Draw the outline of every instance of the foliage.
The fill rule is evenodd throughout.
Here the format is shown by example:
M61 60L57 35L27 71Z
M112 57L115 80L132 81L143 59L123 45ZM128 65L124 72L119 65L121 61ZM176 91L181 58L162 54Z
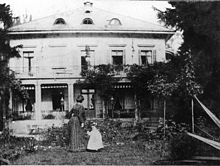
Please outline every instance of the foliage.
M174 137L172 138L171 143L171 156L170 156L172 160L189 159L194 155L195 155L196 149L196 145L197 145L194 138L190 137L184 133L179 133Z
M166 26L170 26L175 28L183 32L183 36L184 42L180 48L179 55L183 60L186 59L187 53L188 51L192 56L192 61L194 65L195 71L196 80L203 88L204 94L203 92L204 101L210 104L212 110L216 110L218 113L219 108L220 88L219 84L220 80L220 58L219 54L220 50L220 40L219 31L220 19L219 21L220 11L219 13L220 2L214 1L201 2L193 1L194 2L187 1L175 2L173 1L168 3L172 4L172 8L168 8L164 11L159 11L157 8L158 13L158 17Z
M36 140L32 138L19 138L11 136L10 137L9 130L5 129L4 129L2 134L0 136L0 158L6 159L10 161L16 159L22 155L24 155L28 153L31 153L36 151L36 148L35 148L37 144Z
M131 140L130 136L132 132L132 126L124 127L122 127L122 122L119 120L104 119L103 121L96 121L97 123L97 127L101 133L102 135L103 142L106 144L115 144L128 141ZM85 126L85 130L90 130L90 121L87 121Z
M210 118L210 117L203 115L204 116L199 116L199 117L195 119L195 128L196 133L197 133L202 136L208 138L212 139L218 142L220 142L220 133L219 128Z
M194 73L194 68L190 54L190 52L186 54L189 56L185 59L185 63L184 67L183 67L181 72L177 79L179 84L179 88L181 88L183 93L186 95L184 96L189 96L191 97L195 95L198 95L202 93L202 89L201 85L200 85L196 82L195 71Z
M165 98L172 95L173 91L177 89L178 84L175 82L173 82L169 83L167 79L167 77L163 76L156 75L153 80L152 80L148 82L148 86L147 86L149 90L152 94L156 96Z
M146 83L150 80L152 79L155 74L155 71L150 67L145 66L141 66L134 64L135 65L131 65L127 75L128 79L131 80L132 87L133 87L138 99L142 98L144 95L145 97L148 92L146 87Z
M12 112L9 116L8 114L8 118L13 118L11 119L15 121L18 120L30 120L31 119L31 115L19 115L19 113L17 112Z
M101 96L102 97L106 100L112 95L113 91L113 87L112 86L114 82L115 84L116 78L113 77L114 73L114 69L112 65L108 64L108 65L101 64L103 65L94 66L94 67L87 70L80 74L86 79L80 83L84 86L88 86L93 87L100 90Z
M43 119L55 119L55 116L51 114L49 114L45 116L44 115Z
M67 146L68 142L68 132L67 125L62 126L64 127L55 127L53 126L42 133L41 133L44 139L43 140L41 143L43 144L41 145L54 146L59 146L63 147Z
M2 130L4 122L3 121L3 117L5 116L7 117L9 101L10 93L10 89L14 89L12 91L25 98L27 96L25 92L21 90L19 81L16 81L14 74L9 70L8 65L9 59L13 57L18 57L20 56L18 50L18 49L22 47L21 45L16 46L14 47L10 47L9 38L7 32L8 32L8 28L12 25L12 13L10 9L10 6L5 4L0 4L0 24L3 25L0 29L0 106L2 111L0 111L0 130Z

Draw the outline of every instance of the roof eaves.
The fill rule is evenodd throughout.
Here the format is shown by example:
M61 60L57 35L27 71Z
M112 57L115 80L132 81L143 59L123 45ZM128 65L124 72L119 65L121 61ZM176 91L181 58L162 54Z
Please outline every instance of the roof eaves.
M148 31L144 30L110 30L106 29L104 30L64 30L66 31L60 30L37 30L31 31L33 30L27 31L10 31L8 32L9 36L11 34L45 34L62 33L64 34L69 33L108 33L110 32L115 33L135 33L152 34L150 33L157 34L173 34L176 32L174 31L162 31L146 30Z

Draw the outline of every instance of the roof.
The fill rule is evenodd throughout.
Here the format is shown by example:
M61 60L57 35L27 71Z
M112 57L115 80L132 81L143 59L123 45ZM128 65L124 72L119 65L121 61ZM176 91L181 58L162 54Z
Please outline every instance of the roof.
M162 26L137 19L131 17L125 16L100 9L92 7L92 11L90 13L86 13L84 7L73 10L65 12L34 20L30 22L14 26L9 29L10 32L31 32L54 31L62 31L66 32L71 31L113 31L124 31L147 32L156 33L156 32L172 34L174 33L174 31L170 29L168 29ZM109 25L109 21L114 18L120 19L121 25ZM94 24L82 24L82 20L85 18L90 18L92 19ZM62 18L65 20L66 24L54 24L54 23L57 18Z

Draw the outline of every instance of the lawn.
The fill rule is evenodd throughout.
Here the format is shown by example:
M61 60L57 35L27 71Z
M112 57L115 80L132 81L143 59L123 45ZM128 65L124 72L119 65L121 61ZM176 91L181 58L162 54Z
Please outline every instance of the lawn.
M189 131L185 125L185 124L176 125L173 122L166 130L166 135L164 138L163 128L159 127L152 132L144 122L134 126L123 124L119 121L106 120L98 122L98 127L103 136L104 148L101 152L78 152L72 153L67 150L67 145L68 139L66 130L66 126L59 128L50 128L41 133L45 140L40 141L30 138L19 138L11 136L8 131L0 135L0 165L2 164L1 159L9 161L11 165L150 165L155 164L164 165L175 165L176 161L184 164L185 160L192 162L193 156L211 156L220 157L220 152L205 144L186 135L185 131ZM209 162L201 162L193 161L194 165L211 163ZM85 131L88 130L88 123L85 127ZM213 165L217 162L211 162ZM85 138L88 139L88 138L85 134Z
M64 147L54 147L36 151L25 156L23 156L16 160L10 164L27 165L152 165L154 161L159 160L160 158L160 152L153 150L148 151L141 147L141 142L133 142L129 144L119 145L114 145L105 147L101 152L77 152L72 153L67 151Z

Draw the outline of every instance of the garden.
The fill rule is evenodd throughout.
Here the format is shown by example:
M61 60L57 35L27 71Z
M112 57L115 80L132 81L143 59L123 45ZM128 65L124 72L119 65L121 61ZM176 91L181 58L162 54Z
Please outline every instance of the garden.
M174 121L168 120L166 122L166 131L164 136L164 131L163 122L160 123L156 130L149 129L146 122L139 122L134 126L133 122L123 122L119 120L114 120L106 119L104 120L96 120L98 125L97 127L102 134L104 144L104 148L99 152L82 152L72 153L67 151L67 144L68 138L66 125L60 128L54 127L47 129L40 134L45 138L42 140L38 141L33 138L17 138L12 136L5 130L1 135L0 141L1 145L0 152L1 164L22 165L49 165L53 164L60 165L109 165L152 165L193 164L199 165L200 164L219 164L215 161L194 160L193 157L196 156L206 155L213 156L220 156L220 153L212 147L205 144L185 134L186 131L189 130L189 126L183 123L177 125ZM92 121L87 121L84 129L89 131L89 125ZM89 138L85 133L85 139ZM207 123L204 119L203 123Z

